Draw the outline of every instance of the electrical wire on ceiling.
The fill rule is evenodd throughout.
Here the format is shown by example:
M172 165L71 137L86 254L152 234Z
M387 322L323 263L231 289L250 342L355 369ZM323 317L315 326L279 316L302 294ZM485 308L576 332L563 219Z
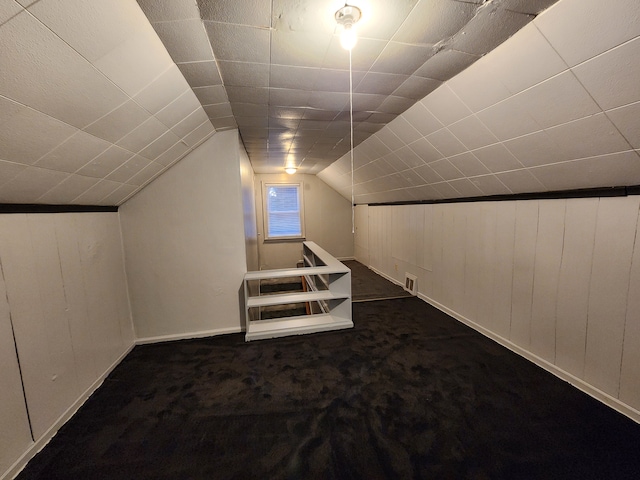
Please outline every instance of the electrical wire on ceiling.
M355 234L355 208L354 185L354 144L353 121L353 89L352 66L352 50L357 41L357 36L353 26L360 20L362 14L360 8L346 4L335 13L335 18L337 23L342 26L341 39L341 44L349 53L349 95L350 117L350 153L351 185L352 234Z

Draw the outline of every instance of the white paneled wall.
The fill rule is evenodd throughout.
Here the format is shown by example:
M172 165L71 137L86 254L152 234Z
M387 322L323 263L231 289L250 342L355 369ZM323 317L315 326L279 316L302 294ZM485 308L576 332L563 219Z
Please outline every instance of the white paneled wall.
M240 308L240 292L244 274L247 270L238 133L234 130L218 133L192 152L168 172L119 208L122 228L133 316L138 342L148 342L236 332L241 330Z
M640 196L621 197L535 200L395 206L364 206L356 208L356 224L362 227L357 236L356 259L399 283L404 283L405 271L418 276L418 293L426 300L635 419L640 421L640 374L638 370L640 345L640 242L635 242L639 228Z
M640 184L640 62L640 3L636 0L560 0L504 43L434 91L354 149L356 167L353 177L356 203L373 203L496 195L502 194L632 185ZM321 178L348 199L351 194L350 155L346 155L319 173Z
M0 329L3 335L0 343L2 363L0 424L7 427L0 430L0 476L29 449L37 451L86 398L133 345L133 329L127 291L118 213L78 213L74 214L16 214L0 216L0 261L2 276L0 283ZM27 410L32 432L27 421Z

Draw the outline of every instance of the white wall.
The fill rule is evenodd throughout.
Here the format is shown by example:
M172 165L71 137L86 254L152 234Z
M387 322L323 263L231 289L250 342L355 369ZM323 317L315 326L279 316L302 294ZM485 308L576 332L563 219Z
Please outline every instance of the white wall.
M239 293L246 268L245 235L243 224L243 207L237 130L217 133L137 195L120 207L127 270L135 329L138 339L149 341L236 332L241 330Z
M287 268L295 267L296 263L302 259L302 241L264 242L263 183L295 183L302 182L304 186L303 194L306 240L312 240L336 258L352 258L354 254L352 227L352 218L350 202L343 197L315 175L296 174L290 175L284 174L257 174L255 183L256 193L256 207L259 239L258 244L261 269Z
M357 208L357 225L368 225L368 238L358 240L357 259L396 281L404 283L405 271L418 276L418 291L424 299L544 367L640 422L640 261L640 242L636 242L640 224L638 220L640 196L626 197L515 201L367 207Z
M4 472L10 476L35 454L101 382L107 374L133 346L133 331L125 277L121 235L117 213L78 213L74 214L17 214L0 216L0 261L2 277L0 281L0 358L2 362L0 381L0 478Z
M242 192L244 229L245 235L245 246L247 261L247 270L252 271L259 270L258 243L256 209L255 190L255 175L247 154L242 144L240 144L239 151Z

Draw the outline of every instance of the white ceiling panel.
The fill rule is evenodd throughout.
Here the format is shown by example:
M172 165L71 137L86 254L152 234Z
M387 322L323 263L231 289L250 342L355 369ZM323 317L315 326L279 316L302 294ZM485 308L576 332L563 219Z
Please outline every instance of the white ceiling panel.
M28 7L28 11L85 58L91 62L96 61L118 47L122 43L137 34L140 25L146 24L146 17L137 5L131 2L121 2L116 9L110 2L87 2L83 0L39 0Z
M174 0L170 2L163 2L156 0L139 0L138 3L151 23L155 22L181 20L189 19L200 18L200 11L194 1L188 0Z
M455 123L451 124L448 128L456 137L468 150L472 150L499 142L498 140L480 120L475 115L471 115Z
M633 151L600 156L543 166L530 170L549 190L559 190L574 189L577 182L585 188L607 186L636 185L640 184L640 157Z
M513 194L522 193L526 193L544 191L545 189L544 185L528 170L523 169L521 170L516 170L498 173L495 175Z
M456 155L462 153L467 150L463 144L451 132L448 128L443 128L425 137L442 155L446 157Z
M566 62L571 67L600 54L633 38L640 35L640 3L635 0L613 0L605 2L598 0L562 0L535 19L534 24L538 27L554 48Z
M559 146L560 151L555 153L555 157L561 160L563 156L567 159L574 159L625 151L632 148L603 112L602 113L565 124L546 130L549 138Z
M71 175L37 199L37 203L56 204L68 204L99 182L100 180L97 178L88 177L79 175Z
M164 166L154 162L151 162L145 167L127 181L127 184L130 184L134 186L140 186L144 185L148 182L154 178L165 168ZM118 190L119 194L124 192L121 192Z
M443 158L442 153L437 149L425 138L422 138L410 144L409 146L425 163L429 163L434 161Z
M445 126L462 119L472 114L471 110L467 107L453 91L445 84L439 88L422 100L423 105Z
M480 162L474 154L470 152L466 152L454 156L448 157L449 162L467 177L472 177L480 175L485 175L490 173L486 166Z
M207 33L201 19L186 19L174 21L154 23L154 27L158 35L175 63L205 61L214 61L213 54L207 40Z
M180 140L178 136L171 131L168 131L156 139L140 151L140 155L148 159L154 160L161 155L168 149Z
M180 96L156 114L155 117L163 123L166 127L172 128L193 113L194 111L202 109L202 107L198 99L191 90L187 90Z
M477 113L477 116L480 120L496 137L502 141L507 140L541 130L542 128L533 118L528 112L526 107L518 97L509 97L509 98L483 110Z
M447 181L458 179L464 177L463 173L455 167L445 158L445 159L438 160L430 163L429 166L442 178Z
M262 63L268 63L270 58L270 38L269 31L261 28L232 24L205 21L205 27L211 43L215 47L214 52L216 60L227 61Z
M1 25L22 11L21 6L16 3L12 1L4 1L0 3L0 25Z
M169 130L164 124L154 117L150 117L150 118L117 142L115 143L121 147L135 153L139 152L156 139Z
M136 128L152 116L133 100L129 100L93 123L84 128L84 131L98 137L108 141L114 143Z
M36 163L37 166L48 169L71 173L75 172L88 163L92 159L106 151L112 144L99 138L82 131L78 131L64 142L39 159Z
M24 11L0 27L0 43L3 47L3 64L12 66L0 69L0 90L1 94L79 128L85 127L126 101L126 95L102 75L75 51L36 19Z
M454 188L458 192L458 196L467 197L475 197L483 195L483 192L472 182L467 178L459 178L461 179L453 180L448 182L450 186Z
M101 203L105 205L119 205L125 201L133 194L141 188L135 185L121 184L120 186L101 200Z
M505 85L511 93L516 94L569 68L540 32L534 23L530 23L519 31L518 35L496 48L491 57L490 67L495 77L499 78L501 83Z
M607 116L630 144L633 148L640 149L640 102L638 102L615 109L606 112Z
M491 174L489 175L482 175L468 178L484 195L506 195L512 193L498 178Z
M572 69L577 77L604 111L635 102L640 96L640 62L632 60L640 57L640 37L637 38L598 56Z
M486 167L493 173L520 169L524 167L511 152L501 142L500 143L477 149L473 151L475 157L479 159L483 164Z
M70 203L77 205L113 205L110 200L104 198L112 194L116 191L123 185L122 183L103 179L98 182L98 183L76 198Z
M0 170L3 201L94 203L122 202L219 129L238 128L255 171L278 172L291 154L305 174L325 169L340 192L349 192L349 146L348 54L339 45L334 13L343 4L326 0L145 0L95 3L74 0L4 2L0 8L0 39L3 67L0 71ZM592 0L478 1L432 0L362 0L363 18L355 27L360 38L352 56L354 88L354 136L358 165L368 165L359 200L392 201L478 195L549 190L567 182L567 188L584 188L602 182L627 182L634 178L638 126L640 33L638 1L618 0L603 3ZM25 186L25 174L35 177L34 187ZM588 168L571 177L570 168Z
M495 55L493 54L485 58L480 62L476 62L467 69L464 74L455 76L447 83L456 95L472 112L478 112L507 98L511 95L510 90L502 83L501 78L495 73L499 70L495 67L500 61L495 59ZM513 50L509 48L510 42L501 45L498 49L506 49L511 54L513 54Z
M112 144L108 149L96 157L77 171L76 174L98 178L104 178L129 160L134 154L131 152Z
M14 163L0 160L0 186L10 181L22 171L27 168L27 165Z
M19 163L32 164L48 152L77 132L76 128L55 119L38 111L0 96L0 151L0 158ZM32 134L37 131L37 135Z
M121 183L128 183L127 181L151 163L151 161L139 155L135 155L105 178L108 180Z
M189 85L180 71L175 65L171 65L168 69L163 72L141 91L133 97L136 102L152 114L157 113L175 99L189 89Z
M222 85L222 79L215 61L197 61L176 64L191 87L197 87L213 85Z
M602 111L576 78L570 70L542 82L516 96L516 98L541 128L547 128L591 115Z
M129 96L135 95L149 85L172 65L171 57L153 29L149 26L148 28L141 28L138 34L129 38L105 55L93 63L99 70Z
M71 174L30 166L19 173L12 179L4 184L0 188L0 203L37 203L37 200L46 192L53 188L67 178Z

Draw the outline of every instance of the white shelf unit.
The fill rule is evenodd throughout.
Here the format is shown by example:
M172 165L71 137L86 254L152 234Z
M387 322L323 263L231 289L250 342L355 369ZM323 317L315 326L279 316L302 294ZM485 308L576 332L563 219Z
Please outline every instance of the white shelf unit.
M353 328L351 302L351 270L312 241L305 241L303 245L303 268L266 270L246 272L244 279L244 289L246 324L245 340L247 341L351 328ZM259 281L267 279L287 278L285 277L304 277L308 291L282 294L259 295ZM290 304L295 303L309 303L311 314L264 320L260 319L260 307Z

